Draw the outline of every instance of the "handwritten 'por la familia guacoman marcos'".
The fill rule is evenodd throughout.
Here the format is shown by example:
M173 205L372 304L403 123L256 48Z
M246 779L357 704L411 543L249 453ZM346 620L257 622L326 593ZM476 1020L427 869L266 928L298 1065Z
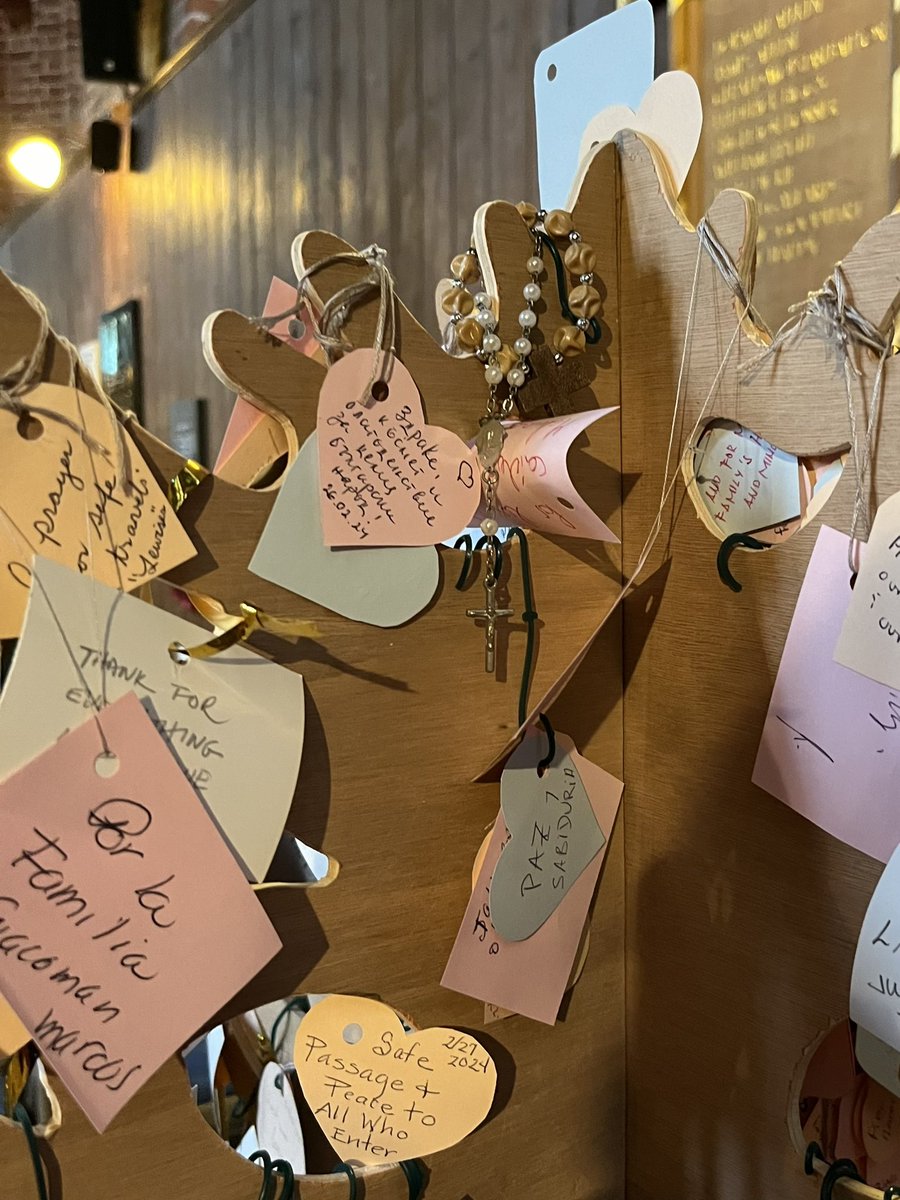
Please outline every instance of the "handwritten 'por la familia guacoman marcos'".
M34 839L8 862L30 905L36 892L57 913L71 933L66 955L44 945L17 922L22 900L11 894L0 895L0 993L9 979L11 996L28 987L20 973L28 971L42 974L59 989L63 1020L53 1007L30 1025L36 1041L46 1053L78 1065L89 1077L112 1093L120 1090L144 1067L110 1051L106 1041L79 1026L107 1026L120 1016L124 1002L107 993L102 984L85 979L73 964L76 935L88 939L97 947L108 950L116 967L139 984L150 984L157 976L147 935L155 930L164 932L175 924L168 891L175 874L156 880L146 880L133 889L136 910L113 921L99 915L88 896L66 878L65 866L70 858L60 839L34 826ZM87 816L95 847L105 855L144 857L137 844L152 824L152 814L143 804L124 798L109 798L92 808ZM20 974L15 977L13 964L19 964Z

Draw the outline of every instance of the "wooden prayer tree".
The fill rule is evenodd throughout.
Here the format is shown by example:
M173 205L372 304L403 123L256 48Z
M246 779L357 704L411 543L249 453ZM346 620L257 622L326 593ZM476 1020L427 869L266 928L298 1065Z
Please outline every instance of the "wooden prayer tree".
M471 782L504 752L516 732L516 697L525 641L523 623L511 620L496 678L484 674L481 635L462 615L471 598L454 590L459 555L443 551L440 588L429 610L398 630L348 622L248 573L247 564L273 504L273 491L248 491L207 477L179 512L199 552L170 578L234 611L245 600L272 614L315 618L324 636L315 644L255 635L253 646L304 676L308 689L305 752L288 828L341 864L329 886L264 888L259 895L284 943L284 951L227 1007L232 1014L296 990L375 994L422 1026L451 1025L474 1031L495 1057L500 1083L491 1118L463 1143L432 1158L427 1195L435 1200L600 1196L796 1197L804 1184L785 1118L790 1075L805 1046L829 1021L845 1015L853 943L877 868L750 784L753 761L778 659L813 537L811 528L770 553L740 558L744 593L726 592L714 571L715 542L697 519L679 483L644 577L599 635L549 716L587 755L626 781L624 808L601 878L586 968L554 1029L517 1017L483 1027L483 1005L438 985L468 897L472 859L499 804L496 785ZM621 405L621 414L593 425L584 493L622 540L622 564L607 546L540 536L530 538L541 632L531 699L535 707L603 620L636 562L658 509L688 314L694 310L690 368L675 431L672 471L710 389L743 309L717 270L699 249L648 143L626 133L595 153L578 184L575 224L597 251L608 342L588 355L591 385L578 404ZM260 1176L211 1132L192 1104L181 1065L172 1059L101 1136L96 1135L61 1088L64 1124L43 1150L67 1198L119 1193L143 1200L255 1197ZM737 368L766 343L746 317L706 416L732 416L792 452L838 449L848 442L843 378L815 339L796 340L744 383ZM257 403L287 416L300 444L312 430L323 372L234 313L223 313L206 332L221 371ZM448 359L405 309L397 349L422 394L428 420L470 438L483 411L485 388L479 363ZM891 257L900 222L892 217L871 230L843 264L854 304L875 323L886 324L900 285ZM518 306L530 239L510 204L481 209L475 234L497 281L502 329ZM727 191L712 206L708 219L750 292L756 224L751 198ZM900 440L894 435L896 372L889 361L874 484L880 500L896 486ZM10 1196L29 1196L31 1168L20 1130L2 1125L0 1151ZM391 1169L363 1172L367 1198L405 1198L406 1178ZM33 327L27 307L3 286L0 319L26 346ZM164 482L182 461L149 434L132 430ZM848 528L853 474L848 469L823 516ZM331 234L311 233L298 248L307 266L345 246ZM346 331L353 345L372 345L375 305L355 311ZM359 269L342 263L315 276L322 300L353 279ZM344 1197L346 1177L304 1177L300 1195ZM518 563L506 581L514 610L523 607ZM561 318L552 298L540 324L545 339ZM22 353L4 336L0 373Z

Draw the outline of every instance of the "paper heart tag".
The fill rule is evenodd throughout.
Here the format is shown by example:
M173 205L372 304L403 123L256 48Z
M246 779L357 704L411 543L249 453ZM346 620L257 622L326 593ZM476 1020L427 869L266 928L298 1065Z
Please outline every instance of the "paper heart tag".
M154 720L195 790L199 793L253 879L263 879L282 834L295 791L304 738L304 694L302 677L240 646L217 658L175 664L168 653L171 642L193 645L202 635L195 624L39 557L34 562L35 581L23 633L0 698L0 779L22 766L99 707L132 691L152 704Z
M95 399L72 388L43 383L26 397L32 408L53 411L87 432L90 443L71 427L47 416L35 417L34 431L40 434L33 440L20 434L17 415L0 409L0 442L4 465L0 477L0 638L19 636L29 594L31 558L35 552L128 592L194 556L196 551L124 426L121 430L135 490L127 494L119 480L116 434L106 409Z
M433 546L468 526L480 502L480 478L476 452L450 431L426 423L417 386L400 359L393 357L388 378L375 388L386 389L378 398L366 399L375 363L375 351L362 349L349 353L330 368L320 391L317 415L320 505L324 543L330 547Z
M849 597L849 602L834 653L835 661L871 679L895 689L900 687L900 491L889 497L877 510L868 541L862 550L858 575Z
M455 1144L482 1123L491 1108L496 1085L496 1067L486 1050L468 1034L447 1028L433 1028L407 1033L395 1011L382 1003L354 996L332 995L314 1006L302 1020L295 1042L294 1059L303 1093L321 1128L341 1160L352 1165L383 1165L426 1156Z
M381 627L395 627L413 618L429 604L439 583L439 554L433 546L342 549L329 549L323 541L319 504L319 477L316 433L311 435L301 448L282 485L250 564L249 571L347 618Z
M588 123L582 136L579 155L582 161L594 146L609 142L621 129L631 129L650 138L662 153L673 179L676 194L681 191L697 150L703 122L702 104L699 89L694 79L684 71L672 71L660 75L646 91L636 112L625 105L612 105L597 113Z
M509 941L524 941L544 924L606 842L580 775L563 742L558 742L553 762L539 776L537 768L547 748L544 737L527 737L509 759L501 777L501 808L510 839L498 858L491 885L491 917L496 932Z

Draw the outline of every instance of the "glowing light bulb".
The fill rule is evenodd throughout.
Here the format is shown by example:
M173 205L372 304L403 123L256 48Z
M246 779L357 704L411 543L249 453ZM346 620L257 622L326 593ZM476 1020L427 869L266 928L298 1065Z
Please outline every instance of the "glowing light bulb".
M8 153L8 161L15 171L29 183L44 190L50 190L58 181L62 171L62 157L58 146L50 138L34 136L22 140L14 145Z

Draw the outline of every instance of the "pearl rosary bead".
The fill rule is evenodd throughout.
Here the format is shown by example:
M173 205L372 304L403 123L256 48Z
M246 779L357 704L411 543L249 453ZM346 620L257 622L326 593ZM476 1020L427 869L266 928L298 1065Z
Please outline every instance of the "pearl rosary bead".
M482 341L482 349L488 353L493 353L499 350L501 346L501 340L494 332L487 332Z
M525 337L519 337L514 341L513 346L514 351L521 357L527 357L532 351L533 347L531 341Z
M481 521L480 527L483 534L488 537L496 536L499 527L497 521L491 518L486 518Z
M488 365L485 370L485 379L489 386L498 386L502 381L503 377L503 373L500 367L496 365Z
M523 309L518 316L518 322L520 326L526 329L530 329L537 325L537 315L530 309Z
M489 330L493 330L497 323L497 319L489 309L479 309L474 319L483 327Z
M530 274L535 275L541 273L543 269L543 259L539 256L536 255L529 258L526 263L526 268Z
M524 386L526 377L523 369L517 366L511 369L506 376L508 384L514 388L520 388Z
M474 295L474 302L477 307L482 308L491 308L491 298L486 292L480 291Z
M526 300L533 302L539 300L541 296L541 288L536 282L531 282L523 286L523 295Z

